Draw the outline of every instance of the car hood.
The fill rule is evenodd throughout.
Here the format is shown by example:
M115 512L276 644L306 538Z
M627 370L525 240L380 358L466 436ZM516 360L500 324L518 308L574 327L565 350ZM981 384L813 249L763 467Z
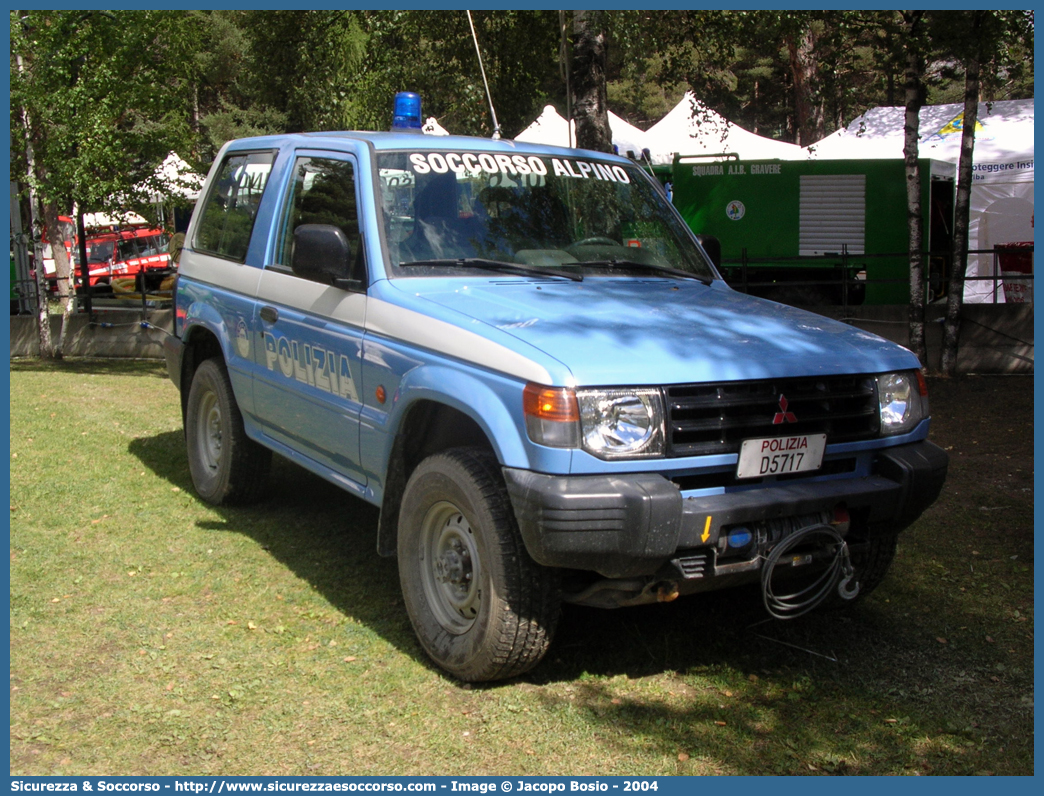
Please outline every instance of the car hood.
M575 385L662 384L880 372L920 366L911 352L876 335L812 313L739 293L718 282L708 285L689 279L588 278L581 282L511 279L480 281L410 279L410 294L451 312L441 314L446 321L455 316L473 329L475 320L489 326L491 337L508 336L526 345L516 348L521 354L532 347L567 367Z

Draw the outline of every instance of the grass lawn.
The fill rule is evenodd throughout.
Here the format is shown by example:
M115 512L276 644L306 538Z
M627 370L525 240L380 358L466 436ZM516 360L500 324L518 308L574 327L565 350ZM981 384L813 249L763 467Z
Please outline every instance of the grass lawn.
M61 363L11 362L11 488L11 773L83 775L622 774L1033 774L1033 384L1031 376L932 381L933 439L951 451L951 477L943 497L903 538L890 577L871 597L845 613L767 622L757 594L730 592L680 600L669 605L607 611L567 607L550 655L530 676L490 686L463 687L430 665L414 639L399 596L395 561L375 555L377 511L277 457L267 499L255 508L217 509L199 501L192 490L185 458L178 395L160 363L80 360Z

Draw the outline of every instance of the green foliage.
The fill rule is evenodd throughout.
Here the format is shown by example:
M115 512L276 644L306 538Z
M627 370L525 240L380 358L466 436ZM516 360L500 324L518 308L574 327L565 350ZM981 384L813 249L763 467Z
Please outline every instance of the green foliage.
M302 130L388 129L394 92L411 89L422 93L425 116L435 116L451 132L489 136L494 129L466 14L461 11L288 11L200 10L196 11L32 11L11 13L11 80L12 176L24 183L26 138L22 110L29 114L38 169L34 180L44 201L57 201L66 212L74 200L95 211L134 203L130 192L173 150L203 170L227 139ZM645 129L672 108L688 88L711 107L749 130L790 141L811 112L828 133L874 105L901 104L904 49L917 46L925 56L927 100L937 102L960 99L968 11L932 11L925 41L907 42L900 12L890 11L613 11L604 13L609 41L607 86L610 108ZM550 103L565 111L566 90L560 59L561 30L558 11L473 11L474 24L503 137L516 135ZM985 100L1033 96L1033 15L1027 11L989 11L982 55ZM804 106L799 106L795 74L804 80Z
M963 57L969 47L967 11L926 11L931 21L925 37L914 42L905 37L902 11L703 11L669 12L612 12L610 93L614 109L625 108L640 127L659 118L664 96L679 97L686 86L712 108L747 129L782 140L793 140L804 119L797 103L795 74L802 48L788 53L789 43L807 42L805 69L813 112L822 113L825 133L831 132L872 106L903 104L903 73L906 48L915 47L932 66L925 77L928 102L958 101L963 93ZM1033 15L1025 11L989 11L990 22L978 44L984 44L984 98L997 100L1033 97Z
M985 101L1033 97L1033 11L993 11L992 10L936 12L928 15L928 23L936 57L933 102L963 102L964 64L968 58L977 58L981 65L981 97Z
M348 89L357 99L351 123L369 129L386 129L390 121L392 97L396 91L411 90L423 95L423 116L435 116L450 132L488 136L494 131L478 61L466 14L461 11L387 11L367 14L366 69L353 76ZM472 12L482 58L503 137L512 137L527 126L558 89L560 93L558 57L558 13L541 11Z
M209 157L229 138L293 131L345 129L387 129L390 123L392 99L397 90L419 91L424 99L423 115L437 117L452 132L488 135L494 130L466 15L460 11L200 11L191 13L197 31L196 84L197 117L202 156ZM557 16L554 12L472 12L502 132L509 137L527 126L559 86Z
M192 63L193 72L192 125L197 137L195 153L200 161L209 161L223 143L232 139L280 132L286 128L287 116L283 109L256 101L251 91L255 83L255 65L250 57L251 41L245 26L247 11L191 11L185 21L193 34Z
M37 163L35 186L43 202L57 202L66 209L75 201L93 210L120 209L134 203L134 187L147 178L171 150L181 148L190 140L184 100L188 82L186 43L178 13L163 11L30 11L11 13L11 116L13 139L22 151L26 143L22 112L28 115L29 131ZM24 162L12 157L13 176L24 181Z
M251 99L259 106L278 110L285 115L284 132L339 129L344 127L346 108L350 106L346 89L347 77L362 69L364 36L358 15L353 12L324 10L320 11L250 11L242 18L249 43L247 50L250 69L245 81Z
M608 107L615 113L641 129L647 129L672 110L683 97L688 86L682 82L665 84L656 79L663 69L663 59L658 55L649 55L638 53L624 57L625 47L609 47L609 72L616 76L607 83Z

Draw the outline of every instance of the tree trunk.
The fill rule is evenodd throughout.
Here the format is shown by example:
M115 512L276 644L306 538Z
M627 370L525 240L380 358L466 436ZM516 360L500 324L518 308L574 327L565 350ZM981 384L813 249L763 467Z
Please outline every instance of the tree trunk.
M42 204L47 240L51 247L55 265L59 296L64 304L61 327L57 341L54 345L53 352L54 359L63 359L64 345L70 317L75 309L76 293L70 258L63 239L59 222L59 209L53 202L43 202Z
M37 315L38 339L40 353L41 357L52 358L55 354L52 343L49 313L49 291L43 263L44 259L44 249L40 231L42 227L41 214L39 208L39 201L34 190L30 185L30 207L34 253L34 271L36 279L38 300Z
M921 59L917 42L916 28L920 21L920 12L913 12L908 23L905 84L904 158L907 196L910 297L908 317L910 348L925 368L928 364L924 330L925 316L923 233L923 221L921 197L921 176L918 158L919 122L919 112L921 108Z
M58 287L58 294L63 298L74 292L73 273L70 257L63 238L59 220L60 209L54 202L42 202L42 209L46 238L51 247L54 260Z
M560 40L560 71L565 87L566 114L568 137L568 143L570 147L574 146L572 126L568 124L573 118L572 72L571 57L569 45L569 30L567 12L560 9L559 14Z
M961 147L958 168L958 183L955 207L953 254L953 270L949 288L943 338L943 346L941 368L943 375L952 376L956 373L961 314L968 257L968 239L975 128L977 123L980 65L978 57L973 55L966 60L966 79ZM981 27L976 23L975 29Z
M612 140L608 117L606 79L607 48L604 11L583 10L573 12L574 34L574 55L572 67L573 83L573 111L576 123L576 145L581 148L612 153Z
M818 80L818 67L815 54L815 37L812 31L806 28L799 36L786 36L786 43L789 55L791 72L793 77L796 143L801 146L807 146L825 137L825 121L823 103L815 99L816 87Z
M50 358L54 355L51 338L47 282L43 264L44 256L41 234L43 223L40 210L40 204L34 188L36 173L36 165L30 119L27 110L22 106L20 113L23 125L26 147L27 182L28 186L34 256L34 269L37 285L38 304L37 313L38 341L41 356ZM25 67L21 54L16 54L16 62L19 72L24 71Z

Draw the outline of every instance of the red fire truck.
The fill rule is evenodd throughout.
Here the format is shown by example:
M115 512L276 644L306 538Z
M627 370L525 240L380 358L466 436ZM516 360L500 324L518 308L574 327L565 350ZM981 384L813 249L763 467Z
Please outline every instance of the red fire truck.
M141 272L149 273L171 270L170 258L167 251L168 237L164 231L150 226L142 219L139 225L132 216L130 224L103 223L109 219L103 218L87 228L86 247L90 286L100 289L112 287L116 279L122 277L135 277ZM71 218L60 215L59 220L67 250L75 267L75 282L78 287L82 285L81 269L79 263L79 249L75 233L75 224ZM53 258L45 258L44 267L49 284L54 291L57 286L57 276Z

